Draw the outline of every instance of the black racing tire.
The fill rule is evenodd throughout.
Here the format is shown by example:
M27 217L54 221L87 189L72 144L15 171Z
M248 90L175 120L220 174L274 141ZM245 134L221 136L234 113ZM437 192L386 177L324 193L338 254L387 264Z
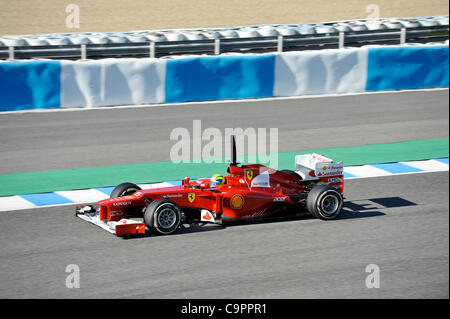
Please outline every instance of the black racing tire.
M301 176L296 172L292 170L285 169L280 171L283 172L293 176L301 178Z
M137 191L142 189L141 188L135 184L126 182L126 183L119 184L119 185L114 188L110 196L110 198L112 198L124 196L131 195Z
M340 192L335 188L328 185L318 184L313 187L309 193L307 197L307 202L306 204L308 212L315 217L324 220L329 220L334 219L338 216L342 209L343 205L343 198Z
M148 205L145 210L144 215L144 223L148 228L150 232L159 234L166 235L170 234L174 232L178 229L181 222L181 212L179 208L176 204L169 200L164 198L155 200Z

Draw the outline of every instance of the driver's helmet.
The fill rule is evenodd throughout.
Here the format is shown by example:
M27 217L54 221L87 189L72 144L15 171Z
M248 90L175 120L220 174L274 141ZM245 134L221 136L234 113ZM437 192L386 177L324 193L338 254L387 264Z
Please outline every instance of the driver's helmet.
M216 174L211 177L209 186L211 189L215 189L220 185L225 184L225 180L224 176L223 176L219 174Z

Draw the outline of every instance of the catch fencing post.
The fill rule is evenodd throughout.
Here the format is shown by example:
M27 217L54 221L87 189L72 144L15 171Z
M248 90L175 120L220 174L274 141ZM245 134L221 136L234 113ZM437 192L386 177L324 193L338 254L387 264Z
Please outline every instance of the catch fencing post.
M216 55L220 55L220 39L215 39L214 42L214 54Z
M151 41L153 42L150 42L149 48L150 50L149 52L150 58L155 58L155 42Z
M86 44L82 44L81 47L81 58L82 60L86 60L87 58L87 53Z
M14 46L10 46L9 49L9 58L7 59L11 60L14 60L15 58L14 50Z
M283 52L283 36L281 35L279 35L277 39L277 52Z
M345 35L343 31L340 31L339 34L339 49L343 49L344 48L345 40Z
M406 28L402 28L400 32L400 44L405 44L406 42Z

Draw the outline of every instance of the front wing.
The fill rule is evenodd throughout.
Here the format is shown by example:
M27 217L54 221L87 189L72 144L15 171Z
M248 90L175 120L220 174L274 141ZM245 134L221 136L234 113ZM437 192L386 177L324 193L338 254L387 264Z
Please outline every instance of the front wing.
M145 224L131 219L122 219L118 221L114 221L100 220L100 215L98 210L93 206L77 206L75 210L75 216L76 216L82 219L100 227L105 230L117 236L121 237L134 235L145 234Z

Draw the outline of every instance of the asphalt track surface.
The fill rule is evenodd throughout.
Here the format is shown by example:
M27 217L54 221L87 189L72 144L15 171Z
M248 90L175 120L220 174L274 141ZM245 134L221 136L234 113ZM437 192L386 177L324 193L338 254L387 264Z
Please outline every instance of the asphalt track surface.
M226 226L192 227L174 235L125 239L117 238L95 226L73 217L73 206L52 207L0 213L0 262L0 298L327 298L449 298L449 174L444 172L348 180L345 187L346 205L339 220L325 222L307 217L279 221ZM242 103L215 104L75 112L7 114L0 116L2 160L2 172L123 164L132 157L136 160L162 160L167 153L168 135L175 125L189 128L193 119L203 119L205 127L279 127L280 151L308 148L342 146L448 137L448 90L417 92ZM77 264L80 270L80 289L66 288L66 266ZM380 267L380 288L367 289L365 283L369 263Z
M289 220L219 227L215 225L186 229L176 235L125 239L118 238L99 228L73 216L73 207L68 206L0 213L1 263L0 297L5 298L327 298L449 298L449 249L448 172L444 172L351 180L346 183L346 206L338 220L325 221L304 217ZM80 288L66 289L66 266L74 263L80 268ZM370 264L377 264L380 270L380 288L366 289L366 266Z
M188 129L192 135L193 120L201 120L202 129L216 127L224 134L224 128L267 128L278 128L278 152L289 151L416 140L448 137L449 117L448 90L372 94L347 96L243 102L178 105L167 105L156 107L114 109L67 112L0 114L0 174L6 174L37 171L164 161L170 160L170 150L176 141L170 141L170 134L173 129L180 127Z

